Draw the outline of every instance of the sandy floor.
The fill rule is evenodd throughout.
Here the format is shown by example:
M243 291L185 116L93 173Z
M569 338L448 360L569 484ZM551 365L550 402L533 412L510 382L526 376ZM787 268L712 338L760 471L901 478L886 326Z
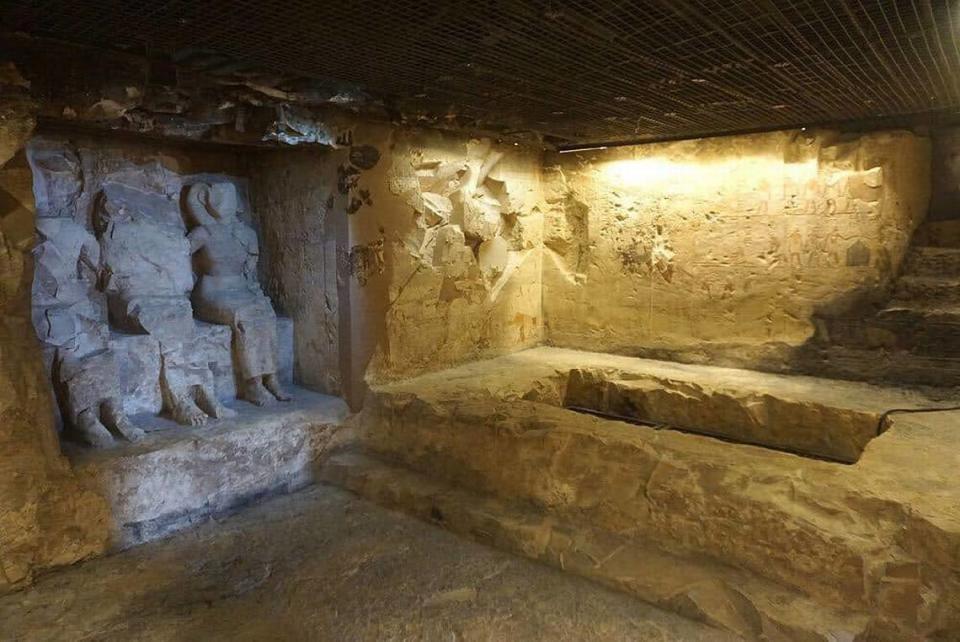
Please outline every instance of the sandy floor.
M169 539L42 577L32 589L0 597L0 640L492 640L728 640L725 634L605 589L580 578L481 546L400 514L385 510L332 487L316 486L294 495L277 498Z

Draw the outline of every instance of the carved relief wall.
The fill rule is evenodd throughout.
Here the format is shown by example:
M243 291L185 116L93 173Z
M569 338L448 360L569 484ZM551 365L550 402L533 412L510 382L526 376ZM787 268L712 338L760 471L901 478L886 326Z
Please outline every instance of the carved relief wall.
M393 214L382 219L380 232L390 264L384 340L380 342L369 374L373 378L396 377L538 345L542 337L541 290L540 286L542 206L538 151L509 146L499 147L489 140L400 131L393 136L384 168L385 180L377 185L377 196Z
M549 200L544 233L544 310L549 341L559 346L719 363L775 366L789 359L790 350L812 334L811 316L816 309L847 304L858 296L880 293L898 269L914 228L925 217L929 193L929 142L903 131L844 137L832 132L792 131L665 143L557 156L548 161Z
M332 127L339 132L336 149L320 152L269 152L251 156L249 170L264 237L267 288L295 320L298 371L305 381L348 396L356 407L362 397L366 381L402 377L536 345L542 340L541 292L540 288L542 205L539 150L526 150L513 145L500 146L489 140L345 119ZM345 381L332 380L330 364L339 362ZM340 294L335 302L329 295L335 283Z
M269 300L260 293L255 276L259 252L246 195L246 181L230 174L199 172L195 169L236 169L237 159L228 153L177 152L135 145L59 137L37 137L26 146L36 200L35 270L31 296L32 318L64 425L75 438L94 446L110 446L117 438L137 442L149 427L131 418L134 414L164 415L183 425L193 425L235 414L221 403L240 397L260 405L275 397L284 399L277 376L278 334L289 336L289 327L280 328Z

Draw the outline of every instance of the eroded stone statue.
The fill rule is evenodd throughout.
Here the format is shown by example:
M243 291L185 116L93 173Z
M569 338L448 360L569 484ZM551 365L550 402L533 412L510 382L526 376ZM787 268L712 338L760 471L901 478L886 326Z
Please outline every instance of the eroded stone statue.
M189 234L190 251L196 256L196 268L200 276L192 297L195 315L199 320L232 327L235 369L241 381L237 396L257 405L263 405L276 399L286 401L291 398L281 387L277 374L277 339L276 316L270 301L263 293L257 281L256 272L259 249L256 233L237 217L237 194L234 184L224 182L215 184L197 183L191 186L186 195L186 209L192 228Z
M34 325L43 344L54 351L52 369L66 423L79 440L96 447L113 445L115 436L131 441L138 441L145 434L131 422L124 412L119 386L119 370L116 356L108 347L109 331L104 297L95 288L99 276L100 248L95 237L69 217L38 218L37 227L39 241L34 251L36 268L33 290L33 311Z
M189 294L193 286L189 241L176 204L160 195L147 193L119 184L106 184L97 210L96 227L102 250L104 271L103 288L107 296L111 325L129 334L148 334L159 342L161 361L160 383L164 409L171 418L183 425L201 425L209 418L234 417L235 412L223 406L215 395L213 376L205 363L195 363L192 354L195 325Z

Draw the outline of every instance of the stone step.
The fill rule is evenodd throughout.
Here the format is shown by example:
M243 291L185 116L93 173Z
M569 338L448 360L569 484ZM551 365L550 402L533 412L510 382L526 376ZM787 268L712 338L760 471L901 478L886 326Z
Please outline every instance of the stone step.
M911 352L921 356L960 359L960 307L932 307L928 301L892 301L885 309L870 317L840 317L819 319L817 342L822 345L834 345L857 349L886 350L901 352Z
M894 298L899 301L920 302L924 304L960 304L960 278L953 278L942 276L926 276L904 275L897 280L894 290Z
M960 277L960 248L944 248L929 246L916 246L911 248L904 266L903 275L949 277Z
M918 354L906 351L840 346L834 345L806 349L798 353L796 364L798 371L816 376L874 383L936 387L945 389L960 386L960 358Z
M854 639L867 633L868 615L823 605L797 591L785 589L752 573L699 557L675 554L640 536L611 533L572 515L562 518L524 502L517 502L457 487L361 451L342 451L329 458L321 469L321 479L392 509L400 510L492 546L532 558L602 583L664 609L672 610L748 640L788 639L819 640Z

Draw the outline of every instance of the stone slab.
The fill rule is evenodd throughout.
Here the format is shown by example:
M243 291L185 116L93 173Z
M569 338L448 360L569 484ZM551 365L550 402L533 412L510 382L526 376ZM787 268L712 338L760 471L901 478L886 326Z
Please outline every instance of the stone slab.
M570 374L563 403L565 407L631 421L649 422L665 429L675 429L847 463L856 462L869 441L878 435L884 408L880 403L872 410L865 407L852 408L849 403L823 403L817 389L833 388L834 382L797 382L796 377L775 375L756 377L715 377L713 372L700 373L697 366L680 369L658 364L646 372L641 366L626 373L587 369L574 369Z
M66 451L83 485L107 499L111 524L111 549L121 549L161 537L215 514L230 510L265 495L293 490L311 483L314 478L314 468L349 411L341 399L293 388L294 401L262 409L240 401L229 405L239 412L237 418L218 421L203 427L187 428L154 417L151 431L143 441L106 450L92 450L65 446Z

